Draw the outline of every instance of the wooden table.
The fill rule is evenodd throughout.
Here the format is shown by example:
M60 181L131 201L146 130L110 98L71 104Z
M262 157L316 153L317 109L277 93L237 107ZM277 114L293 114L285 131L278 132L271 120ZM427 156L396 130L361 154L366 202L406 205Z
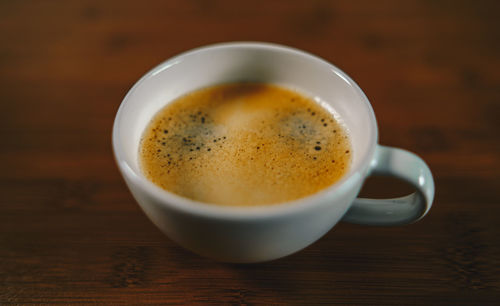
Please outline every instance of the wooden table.
M500 303L500 136L500 7L497 1L363 1L359 2L301 1L83 1L1 1L0 11L0 304L58 303L143 304L176 303L285 304L410 304L491 305ZM432 168L436 183L436 197L431 213L418 223L401 227L369 227L342 223L309 248L286 258L262 264L240 265L219 263L191 254L170 241L147 219L129 193L115 165L111 149L111 128L116 110L127 91L140 76L160 62L180 52L206 44L234 40L261 40L289 45L312 52L338 65L358 82L373 104L379 122L381 143L405 148L420 154ZM407 186L392 181L371 179L363 193L382 197L406 192Z

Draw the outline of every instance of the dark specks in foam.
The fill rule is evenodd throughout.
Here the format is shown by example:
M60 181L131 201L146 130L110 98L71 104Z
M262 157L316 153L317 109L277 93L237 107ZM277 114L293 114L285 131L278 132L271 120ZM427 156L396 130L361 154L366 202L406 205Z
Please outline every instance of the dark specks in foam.
M168 117L168 121L164 119L161 120L162 125L165 125L165 128L157 128L153 129L153 139L157 139L159 134L162 140L155 141L164 147L169 153L162 155L163 159L167 160L167 164L162 165L162 168L169 166L176 166L176 161L182 162L184 160L189 161L193 161L198 157L200 149L207 147L206 152L212 152L212 148L207 146L208 143L215 143L219 142L221 144L217 148L222 148L227 137L222 135L215 135L213 121L208 112L197 111L193 112L185 112L179 120L172 121L172 117ZM183 158L183 154L188 154L189 157ZM158 148L157 153L162 151Z
M158 170L156 176L170 182L164 184L186 184L187 188L193 184L189 173L190 169L212 169L208 171L226 171L233 168L228 164L233 157L235 161L248 160L256 167L260 167L268 156L270 163L265 170L258 173L275 173L281 177L279 183L293 184L298 176L286 174L293 171L303 171L307 175L313 175L307 181L312 184L323 184L323 180L316 182L313 176L320 176L329 169L334 172L345 164L344 160L336 155L328 155L337 150L348 153L345 147L337 146L343 135L342 130L336 131L337 123L322 110L312 106L308 109L301 98L294 99L296 105L304 105L304 108L296 108L291 112L284 103L282 112L270 115L276 120L271 124L262 117L256 117L255 131L263 133L264 138L251 138L252 147L235 149L231 142L227 143L225 139L239 141L239 135L218 126L220 117L216 107L200 102L200 107L175 108L170 113L166 112L151 131L148 141L150 156L158 158ZM155 178L154 171L146 170ZM263 185L267 178L262 178ZM169 189L162 183L162 187ZM304 184L300 183L302 189ZM293 163L294 167L289 167Z

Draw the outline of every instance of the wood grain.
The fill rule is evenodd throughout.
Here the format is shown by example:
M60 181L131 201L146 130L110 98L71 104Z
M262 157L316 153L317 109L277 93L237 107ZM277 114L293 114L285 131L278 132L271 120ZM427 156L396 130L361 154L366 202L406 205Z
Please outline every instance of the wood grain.
M414 304L497 305L500 300L500 230L497 219L500 214L500 57L500 6L497 1L231 1L0 1L0 236L0 304L93 304L355 304L410 305ZM286 44L312 52L338 65L358 82L372 102L379 123L380 143L406 148L422 156L429 164L436 179L436 198L431 213L419 223L402 227L367 227L341 223L318 242L298 253L274 262L252 265L233 265L214 262L185 251L164 236L148 220L131 197L114 164L110 142L113 117L125 93L139 77L156 64L184 50L211 43L237 40L257 40ZM377 196L404 194L409 187L388 179L371 179L362 193Z

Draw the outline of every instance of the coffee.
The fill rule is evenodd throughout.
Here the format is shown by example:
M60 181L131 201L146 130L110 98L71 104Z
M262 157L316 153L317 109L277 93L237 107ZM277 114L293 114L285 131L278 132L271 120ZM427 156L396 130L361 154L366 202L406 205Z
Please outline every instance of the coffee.
M311 99L297 92L276 85L256 83L235 83L209 87L192 92L170 103L156 114L147 127L143 135L139 150L140 163L145 176L157 185L170 192L201 202L224 205L247 206L275 204L297 199L313 194L333 184L347 172L351 161L351 145L346 131L330 112Z

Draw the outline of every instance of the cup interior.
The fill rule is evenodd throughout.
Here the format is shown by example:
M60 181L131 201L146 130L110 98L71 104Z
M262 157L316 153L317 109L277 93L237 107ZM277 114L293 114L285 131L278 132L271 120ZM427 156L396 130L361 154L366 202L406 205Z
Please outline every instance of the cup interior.
M288 47L263 43L227 43L196 49L180 55L164 62L150 71L133 86L124 99L116 116L113 131L113 146L118 163L125 165L139 177L145 178L141 172L138 161L139 145L142 134L150 120L160 109L180 96L197 89L217 84L248 81L272 83L296 90L314 99L331 112L346 128L350 137L352 148L352 165L343 180L355 172L361 172L363 176L367 170L377 142L377 130L375 117L369 101L359 87L341 70L316 56Z

